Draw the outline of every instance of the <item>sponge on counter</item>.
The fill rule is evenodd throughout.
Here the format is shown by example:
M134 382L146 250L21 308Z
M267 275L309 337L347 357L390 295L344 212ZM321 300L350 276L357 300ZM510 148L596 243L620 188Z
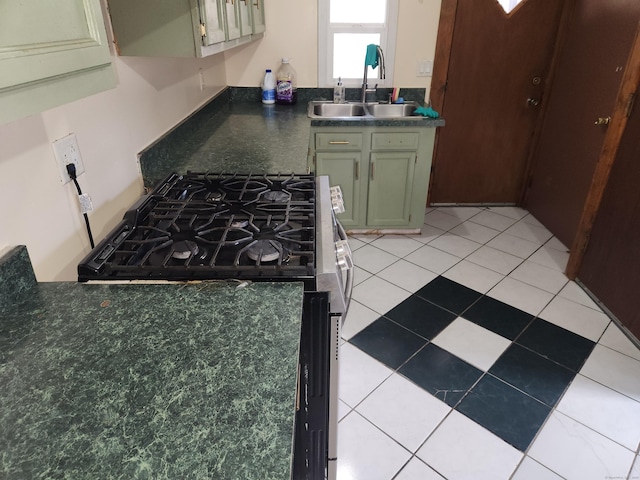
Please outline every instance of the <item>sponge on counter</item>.
M414 114L419 115L420 115L432 118L437 118L439 117L439 113L434 110L430 107L418 107L414 112Z

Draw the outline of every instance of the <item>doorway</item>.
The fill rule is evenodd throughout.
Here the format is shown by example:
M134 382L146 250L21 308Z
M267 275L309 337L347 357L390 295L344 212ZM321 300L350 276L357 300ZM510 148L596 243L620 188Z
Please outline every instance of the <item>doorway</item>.
M443 0L431 97L434 106L446 121L446 126L439 130L435 150L429 203L434 204L465 203L515 204L519 200L534 132L539 121L541 104L547 85L550 65L564 4L563 0L522 0L508 14L498 0Z

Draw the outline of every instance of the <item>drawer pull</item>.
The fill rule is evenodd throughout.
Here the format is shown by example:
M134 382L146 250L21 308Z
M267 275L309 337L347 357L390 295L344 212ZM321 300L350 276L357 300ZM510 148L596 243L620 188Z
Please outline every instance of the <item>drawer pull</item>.
M345 140L341 141L329 141L329 144L332 145L348 145L351 143L348 141L344 141Z

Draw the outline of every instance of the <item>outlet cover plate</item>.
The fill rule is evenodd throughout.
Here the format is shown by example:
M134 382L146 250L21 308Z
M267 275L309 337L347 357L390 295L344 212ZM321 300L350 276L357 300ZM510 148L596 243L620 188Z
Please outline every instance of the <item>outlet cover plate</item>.
M66 169L66 165L70 163L74 163L76 167L76 177L78 177L85 171L80 152L76 137L74 133L73 133L54 141L52 144L62 183L65 184L71 181Z

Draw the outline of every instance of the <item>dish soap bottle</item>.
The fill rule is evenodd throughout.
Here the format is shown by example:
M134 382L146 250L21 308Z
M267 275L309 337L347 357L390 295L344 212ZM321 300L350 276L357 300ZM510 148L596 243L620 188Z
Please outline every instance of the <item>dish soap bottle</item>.
M282 58L282 63L277 72L276 77L276 103L281 104L287 104L291 105L297 102L296 72L290 64L288 58Z
M345 88L342 83L341 81L341 77L340 76L337 84L334 88L333 102L336 103L344 103L345 101Z
M262 83L262 104L274 104L276 96L276 83L271 69L267 69Z

